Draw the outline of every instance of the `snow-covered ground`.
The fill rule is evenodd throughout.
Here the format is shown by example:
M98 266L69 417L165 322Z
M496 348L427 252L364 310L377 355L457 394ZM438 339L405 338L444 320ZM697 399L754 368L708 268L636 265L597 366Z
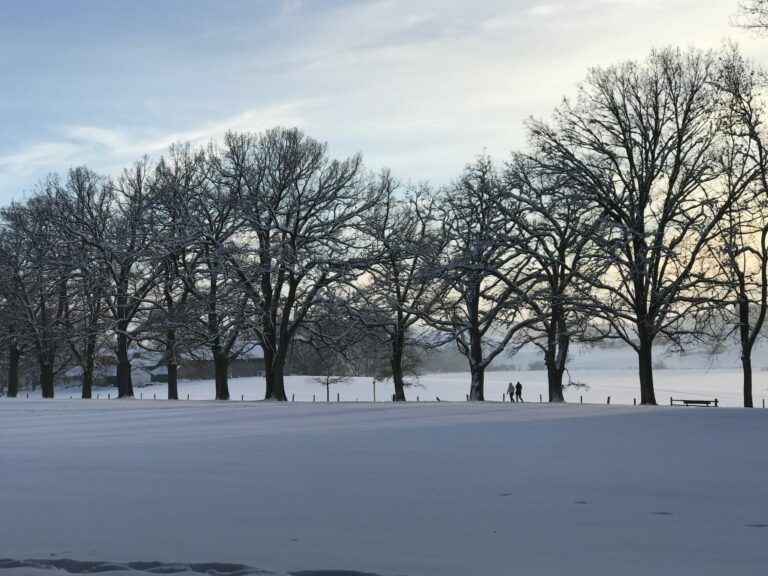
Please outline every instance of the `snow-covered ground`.
M325 404L325 389L311 378L291 375L285 383L291 403L257 402L264 394L263 378L231 379L232 402L213 402L213 381L181 381L181 402L168 402L164 383L136 389L136 400L114 401L114 389L96 388L100 400L82 401L76 388L56 388L57 399L42 401L37 391L16 399L0 398L0 576L109 572L113 574L300 574L304 576L466 576L580 574L595 576L666 574L684 575L764 574L768 559L768 476L768 410L727 408L741 406L741 375L735 355L658 357L655 375L657 398L719 398L722 408L633 407L638 391L636 361L630 350L609 348L578 350L571 362L571 377L591 388L567 390L567 405L546 405L546 372L537 369L538 356L529 349L515 356L513 370L487 372L485 404L464 402L470 383L468 373L427 374L407 393L409 404L393 405L391 383L377 383L374 405L372 380L359 377L331 388L331 404ZM768 396L768 376L760 352L755 361L755 404L759 407ZM525 404L499 403L509 381L524 383Z
M654 376L658 404L669 404L669 398L718 399L721 406L743 406L741 371L736 368L701 368L679 369L656 370ZM610 395L611 404L632 404L640 398L636 369L573 369L572 378L590 385L588 390L571 388L566 391L566 400L571 403L605 404ZM468 373L425 374L419 378L419 386L409 388L406 392L407 400L416 401L460 401L466 399L470 382ZM486 400L500 402L509 382L521 381L524 387L523 397L526 402L539 402L540 395L545 403L547 399L546 372L522 370L486 372ZM301 402L326 402L326 389L308 376L290 376L285 379L288 398ZM352 402L356 401L367 402L373 400L373 383L371 378L351 378L348 382L331 386L330 395L332 401ZM264 397L265 382L263 378L234 378L229 381L231 398L235 400L257 401ZM181 399L208 400L214 397L215 389L213 380L185 381L179 382L179 394ZM753 392L755 406L761 406L764 399L768 404L768 371L756 371L754 375ZM135 388L136 397L145 400L167 398L167 387L164 383ZM392 382L376 383L376 402L389 402L394 391ZM55 395L60 398L79 398L79 388L58 387ZM115 388L97 388L93 391L102 399L115 396ZM39 390L29 393L29 398L39 398ZM26 398L27 390L20 395Z
M474 403L316 403L33 400L1 398L0 403L0 515L0 576L79 573L112 570L111 574L177 573L182 574L341 574L344 569L387 576L630 575L763 575L768 564L768 410L577 405Z
M654 378L658 404L668 404L670 398L718 399L721 406L743 406L742 375L737 351L728 350L713 357L701 351L682 356L670 356L656 350ZM639 399L639 390L636 354L628 347L600 348L575 346L570 362L570 375L573 380L587 384L589 389L571 388L566 391L566 401L573 403L606 404L609 396L612 404L632 404ZM523 383L523 400L534 402L547 399L546 375L537 349L530 347L522 350L510 360L512 369L486 372L486 400L501 401L510 381ZM419 377L419 385L406 391L407 400L431 401L440 400L459 401L466 399L470 381L468 372L426 374ZM326 401L325 388L308 376L287 376L286 381L287 396L298 402ZM374 395L372 378L351 378L348 382L331 386L331 399L345 401L372 401ZM768 400L768 347L764 346L754 351L753 394L756 407ZM229 381L232 400L259 400L263 398L265 385L264 378L234 378ZM182 380L178 386L181 399L204 400L213 399L215 388L212 380L194 381ZM167 398L166 384L155 384L135 389L137 399ZM389 401L394 391L391 381L376 384L376 401ZM57 387L56 396L62 398L79 397L80 389ZM101 398L114 396L114 388L97 388L93 391ZM29 392L24 390L21 397L39 397L41 391Z

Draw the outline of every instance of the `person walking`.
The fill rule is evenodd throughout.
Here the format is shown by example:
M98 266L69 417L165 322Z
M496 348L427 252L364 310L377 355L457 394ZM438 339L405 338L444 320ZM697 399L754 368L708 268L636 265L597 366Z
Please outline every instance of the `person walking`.
M522 384L518 381L515 386L515 392L516 402L523 402L522 395Z
M515 402L515 385L511 382L509 382L507 393L510 400L510 402Z

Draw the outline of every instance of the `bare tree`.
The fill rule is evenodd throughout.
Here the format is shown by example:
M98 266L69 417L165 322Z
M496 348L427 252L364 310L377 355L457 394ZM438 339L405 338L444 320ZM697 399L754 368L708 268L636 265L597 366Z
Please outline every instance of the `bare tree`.
M198 166L203 172L178 195L175 211L180 219L181 235L186 234L191 252L176 260L180 275L190 299L188 313L195 321L184 330L193 343L202 342L200 347L189 347L193 356L200 355L200 348L208 350L205 354L213 360L215 379L215 399L229 400L228 374L231 361L239 356L250 345L242 340L252 315L249 295L244 288L241 273L241 257L249 251L239 243L245 222L240 205L240 189L232 184L229 173L223 168L220 151L210 145Z
M146 157L124 171L114 184L115 198L112 215L103 241L100 245L100 253L106 265L110 278L106 296L107 308L115 336L117 363L117 384L119 397L134 397L129 349L133 341L140 336L140 318L148 308L147 297L158 282L159 268L154 260L153 245L153 231L157 228L152 221L153 209L153 171Z
M764 35L768 29L768 0L741 0L739 3L737 16L734 20L735 25L741 28L759 33Z
M753 407L752 382L752 352L763 328L768 307L768 161L766 157L762 124L763 106L761 97L766 85L764 77L756 67L741 56L734 45L725 49L719 61L719 71L716 82L721 92L720 115L719 162L722 168L723 184L736 199L719 225L719 242L710 244L710 259L718 263L719 272L713 285L712 297L717 311L717 339L725 339L736 332L743 372L743 398L745 407ZM734 328L721 330L723 323Z
M531 266L539 270L541 280L537 287L529 292L526 304L537 321L527 329L528 338L543 352L548 378L549 402L564 402L563 383L571 342L577 338L584 339L589 320L587 311L591 302L591 280L598 277L601 271L594 241L597 224L594 211L575 194L564 174L549 174L536 158L516 153L505 169L504 177L515 208L509 218L516 218L521 237L516 249L531 256Z
M370 260L362 261L361 277L352 279L346 312L362 325L364 331L379 344L376 348L385 348L388 369L377 373L381 376L385 375L393 381L396 401L405 401L406 374L415 372L413 364L416 358L411 348L430 346L434 344L423 328L419 330L420 310L425 307L432 296L430 289L429 272L435 258L440 253L442 237L438 232L435 216L436 198L426 186L417 187L400 200L398 187L389 173L383 173L379 184L383 192L381 201L360 226L365 242L369 243Z
M355 246L354 226L362 215L377 203L377 188L368 186L359 155L340 161L328 159L326 145L309 138L297 129L273 129L261 135L243 134L227 134L217 170L219 182L238 192L242 201L240 207L248 223L244 242L252 247L250 257L229 255L229 261L236 269L255 310L251 325L264 351L266 370L266 399L287 400L284 382L284 370L289 347L307 321L311 310L323 301L329 288L349 277L355 267L351 263L359 249Z
M43 398L54 398L54 377L56 369L61 363L60 351L64 340L65 317L67 305L67 279L69 274L60 237L53 222L54 206L45 190L59 185L56 176L50 176L41 186L41 191L28 200L26 204L15 203L1 210L4 228L0 251L0 265L3 277L7 279L8 287L5 292L10 304L15 310L11 325L14 332L11 342L12 348L16 345L19 332L23 333L36 357ZM17 368L17 356L12 363Z
M642 404L656 404L653 380L652 346L659 334L675 345L691 332L684 322L695 310L701 285L702 251L717 232L717 225L734 201L717 183L718 175L714 152L717 133L714 53L668 49L653 52L644 64L631 62L591 71L574 102L565 101L556 111L554 124L531 120L529 127L535 147L552 173L566 175L583 199L601 213L604 233L595 237L604 251L608 272L595 286L603 302L592 311L638 353Z
M168 155L159 161L156 172L155 185L156 202L154 206L157 229L154 234L155 260L159 269L157 284L149 300L151 305L144 331L144 338L161 348L167 375L168 399L178 400L178 358L183 352L192 353L205 345L210 333L206 330L202 335L196 328L200 317L195 315L195 306L190 303L190 295L196 290L200 260L205 252L200 248L204 241L204 220L200 217L198 201L207 184L206 159L204 150L195 150L189 144L171 147ZM226 385L220 384L216 390L223 389Z
M520 239L520 216L512 213L523 208L503 189L504 184L489 158L484 156L466 168L462 176L442 197L441 231L445 247L433 270L432 296L429 305L422 310L422 319L433 328L449 336L468 361L471 374L470 400L484 400L484 376L486 368L513 340L536 321L526 309L529 293L538 281L538 272L531 264L531 255L516 249Z
M91 398L97 352L106 339L107 327L104 321L106 306L105 298L108 280L108 272L99 247L104 238L111 215L113 197L109 181L85 167L70 169L66 182L51 191L51 201L55 207L54 219L58 228L61 232L67 260L71 271L68 280L68 299L65 312L66 338L74 360L82 370L82 398Z

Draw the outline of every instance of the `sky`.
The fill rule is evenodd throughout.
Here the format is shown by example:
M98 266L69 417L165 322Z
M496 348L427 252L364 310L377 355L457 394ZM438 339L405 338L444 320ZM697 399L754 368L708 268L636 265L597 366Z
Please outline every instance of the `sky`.
M564 96L572 95L590 67L645 57L654 46L715 47L734 39L749 57L768 66L768 41L731 26L737 0L19 0L0 0L0 205L27 196L47 173L85 164L98 171L113 175L146 154L156 159L174 142L206 143L230 130L259 131L275 126L298 126L313 138L328 142L330 154L340 158L360 151L371 171L389 167L400 180L447 183L480 153L486 152L503 162L513 150L526 147L524 121L530 116L547 117Z

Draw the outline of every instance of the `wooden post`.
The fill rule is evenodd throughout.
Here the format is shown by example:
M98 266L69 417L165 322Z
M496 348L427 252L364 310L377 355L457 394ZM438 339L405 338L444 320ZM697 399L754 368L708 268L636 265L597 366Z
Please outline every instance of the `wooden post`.
M418 394L417 397L417 402L421 401L420 400Z
M762 402L762 408L765 408L765 399L763 399Z
M292 400L290 401L295 402L295 394L296 393L292 394Z
M714 403L716 408L717 406L718 408L718 399L715 399Z
M312 401L314 404L315 400L315 396L313 393Z
M187 400L191 399L189 398L189 394L187 394Z
M541 393L539 396L540 400L540 404L541 403L543 402Z
M340 395L341 394L337 393L337 402L340 402Z
M583 404L583 396L580 396L580 404Z
M607 398L607 404L610 405L610 401L611 397L609 395Z
M244 401L244 394L241 394L241 401Z
M153 394L153 399L156 400L156 394L157 393Z
M144 392L140 393L140 399L143 399L143 393Z
M469 401L469 396L467 393L466 397L466 401Z
M673 399L671 395L670 397L670 406L674 405L673 404Z
M633 405L637 406L635 405L637 405L636 398L633 398Z
M111 399L111 394L108 393L108 399Z
M376 380L374 377L372 381L373 385L373 401L375 404L376 400Z

